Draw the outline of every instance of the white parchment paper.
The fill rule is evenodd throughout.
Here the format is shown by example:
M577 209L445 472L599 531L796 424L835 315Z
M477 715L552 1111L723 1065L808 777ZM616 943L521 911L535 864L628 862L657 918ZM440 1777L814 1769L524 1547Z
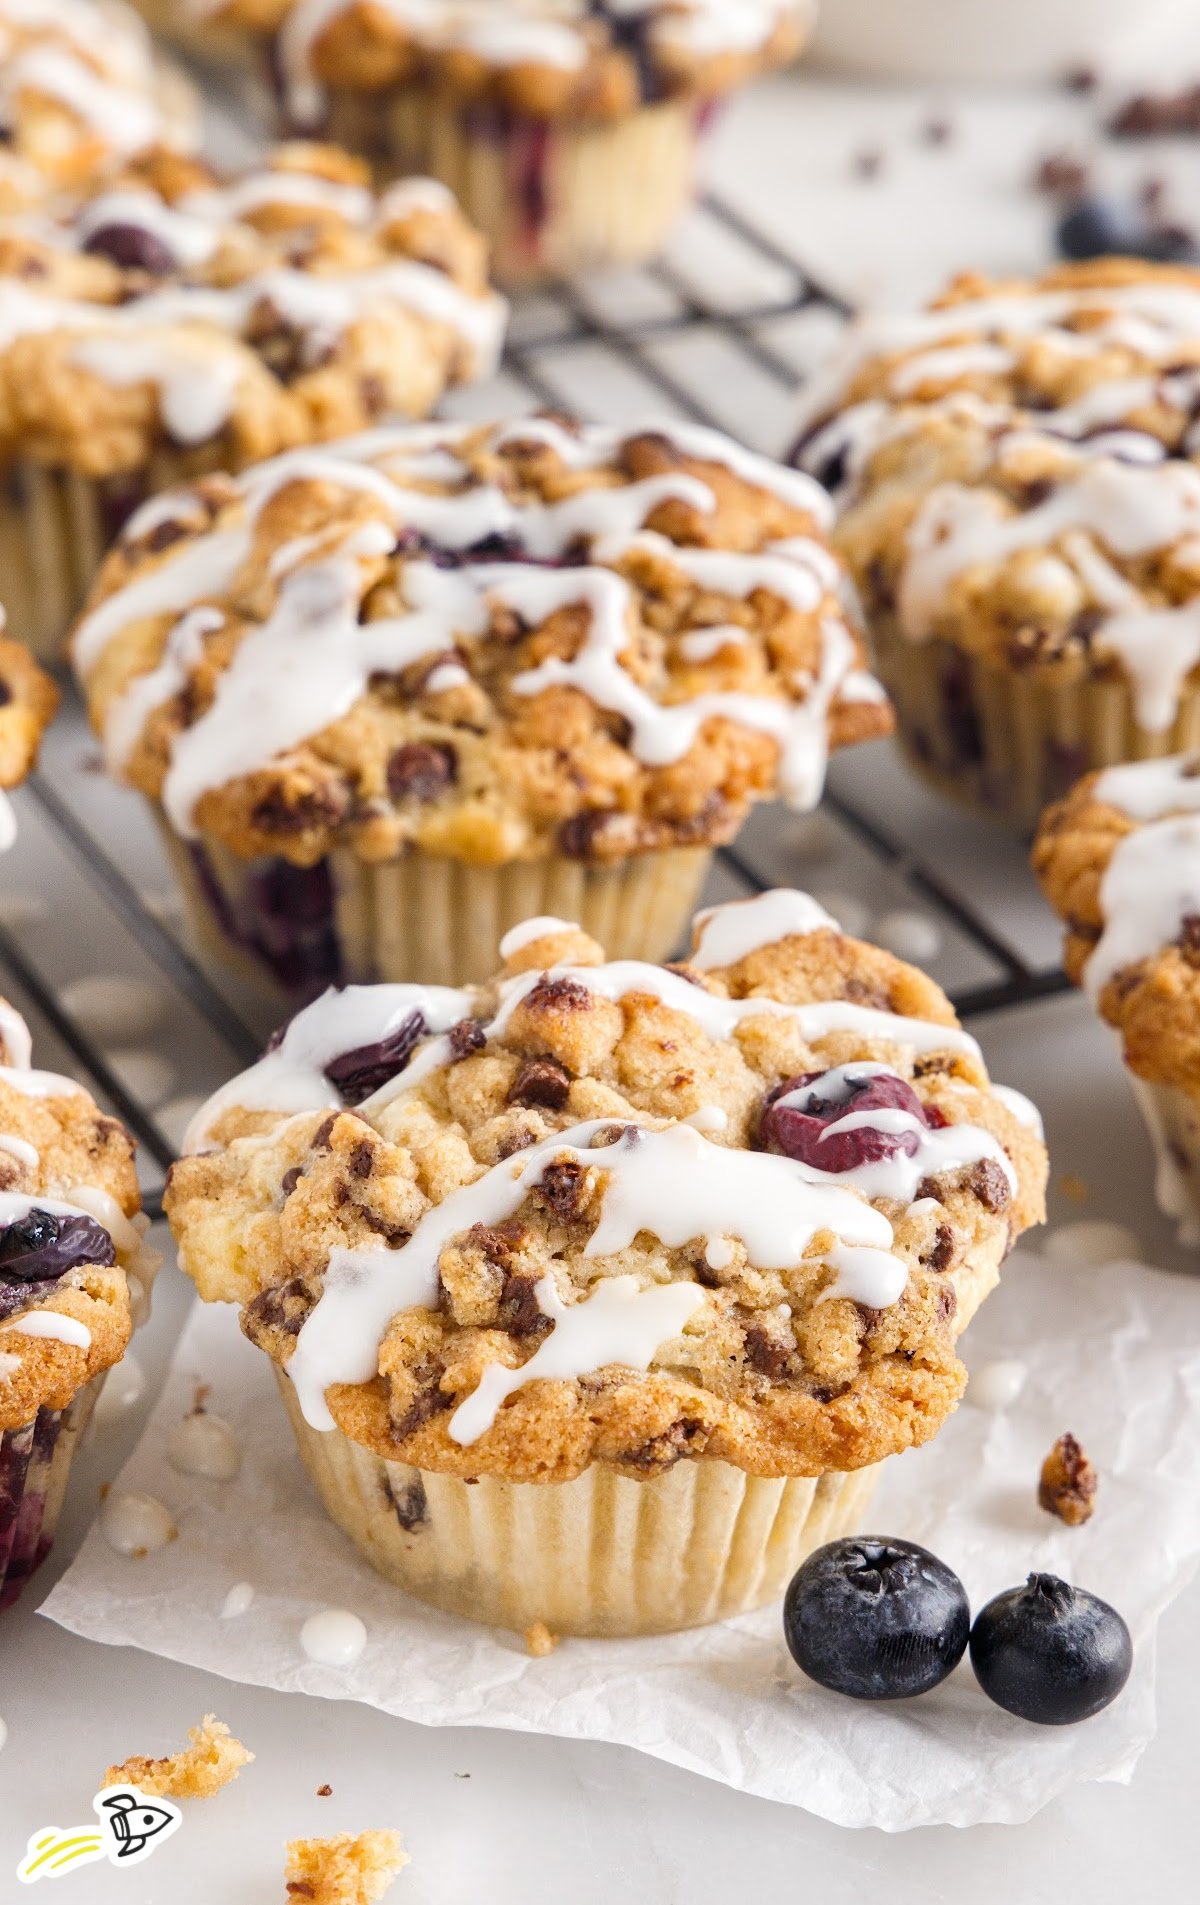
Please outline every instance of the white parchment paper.
M1129 1264L1063 1266L1018 1253L965 1340L967 1363L1018 1357L1028 1370L1021 1398L1002 1414L964 1404L933 1445L890 1463L870 1518L872 1532L906 1536L930 1546L961 1573L975 1608L1034 1569L1053 1570L1114 1602L1134 1631L1136 1665L1126 1693L1105 1713L1077 1728L1039 1729L1014 1720L983 1698L966 1662L932 1695L893 1706L867 1706L826 1693L798 1676L783 1645L778 1608L680 1636L621 1642L564 1641L552 1656L531 1660L518 1636L474 1626L411 1601L376 1576L326 1518L305 1480L264 1356L242 1339L232 1312L198 1305L182 1338L163 1394L118 1485L158 1495L175 1514L180 1539L140 1561L113 1553L97 1527L42 1610L67 1628L101 1642L133 1645L247 1684L356 1700L423 1724L492 1726L622 1743L750 1793L801 1806L839 1824L887 1828L1020 1821L1083 1780L1128 1781L1155 1728L1154 1637L1158 1616L1194 1572L1200 1553L1200 1281ZM196 1382L211 1384L207 1405L235 1425L245 1454L240 1477L227 1485L181 1476L164 1459L168 1431L192 1406ZM1036 1475L1051 1442L1066 1429L1079 1436L1101 1473L1097 1512L1086 1527L1069 1530L1035 1506ZM310 1663L297 1642L302 1621L322 1605L353 1609L367 1625L368 1646L356 1665L338 1671ZM248 1613L221 1619L227 1589L248 1580L256 1590Z

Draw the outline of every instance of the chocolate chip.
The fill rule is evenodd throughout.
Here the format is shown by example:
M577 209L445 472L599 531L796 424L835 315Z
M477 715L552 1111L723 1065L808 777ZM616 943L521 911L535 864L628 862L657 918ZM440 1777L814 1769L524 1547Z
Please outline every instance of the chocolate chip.
M316 829L336 826L345 817L350 798L347 790L323 785L295 791L274 787L256 803L251 814L252 824L261 831L277 835L296 835Z
M467 1018L457 1022L450 1030L448 1034L452 1060L458 1062L479 1050L486 1044L487 1037L485 1025L478 1020Z
M986 1209L997 1214L1005 1210L1011 1201L1011 1191L1008 1179L998 1162L993 1159L983 1159L972 1168L968 1181L968 1187Z
M949 1225L942 1223L937 1226L933 1245L923 1260L929 1269L936 1271L943 1271L952 1260L955 1253L955 1240L953 1231Z
M587 1170L581 1163L571 1160L548 1165L537 1188L537 1194L545 1206L563 1223L578 1219L588 1200Z
M571 1088L571 1076L563 1066L550 1057L531 1059L523 1065L508 1094L508 1103L530 1108L536 1107L557 1111L565 1107Z
M441 1390L440 1383L444 1371L441 1365L427 1358L412 1372L419 1386L416 1395L402 1416L392 1423L391 1433L394 1440L401 1442L435 1416L451 1408L455 1399Z
M361 1104L406 1067L417 1045L428 1029L424 1016L418 1009L407 1016L397 1028L382 1039L355 1049L336 1058L326 1065L324 1075L350 1107Z
M174 519L167 519L157 523L141 540L144 548L150 553L160 553L187 535L188 530L186 525Z
M348 1168L354 1177L361 1180L371 1177L374 1165L374 1148L369 1141L361 1141L353 1148L348 1161Z
M253 1338L258 1331L277 1330L288 1336L297 1336L314 1304L314 1299L302 1279L294 1278L282 1284L269 1287L253 1298L246 1308L246 1323L254 1326L247 1331Z
M651 1439L620 1457L623 1464L648 1474L666 1472L689 1452L697 1452L708 1439L708 1432L702 1422L683 1417L663 1434Z
M772 1336L759 1325L752 1325L745 1333L745 1356L749 1366L773 1381L781 1381L786 1373L789 1355L788 1347L778 1339Z
M408 798L430 801L442 793L457 780L457 754L449 744L414 742L401 746L390 758L387 768L387 786L391 797L396 800Z
M280 1187L282 1196L285 1200L291 1196L300 1180L304 1175L303 1169L298 1166L289 1169L282 1178Z
M332 1132L337 1121L338 1113L331 1113L321 1124L313 1135L310 1148L315 1151L328 1150Z
M427 1496L422 1479L418 1474L413 1481L399 1488L389 1481L388 1489L397 1520L405 1532L414 1532L428 1524L429 1518Z
M526 1226L516 1219L495 1225L475 1224L468 1233L468 1240L477 1246L489 1262L505 1267L528 1240L529 1232Z
M565 820L558 829L558 844L561 852L568 858L584 860L596 857L596 847L610 821L610 814L604 810L587 810Z
M582 982L564 977L551 977L547 975L541 978L525 997L524 1006L527 1011L557 1013L591 1009L594 996Z
M506 1277L498 1306L498 1325L512 1335L519 1338L546 1335L552 1327L551 1319L542 1311L537 1299L537 1280L526 1275L511 1274Z

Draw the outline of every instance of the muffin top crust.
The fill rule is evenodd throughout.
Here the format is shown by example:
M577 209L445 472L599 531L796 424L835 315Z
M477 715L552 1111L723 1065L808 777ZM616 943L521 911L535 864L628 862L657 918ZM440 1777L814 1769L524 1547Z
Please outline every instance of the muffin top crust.
M954 1339L993 1284L1012 1239L1041 1218L1046 1162L1034 1108L991 1087L978 1050L933 982L887 953L848 938L808 896L787 891L699 914L690 959L678 968L615 962L570 922L538 918L505 937L503 972L482 989L386 986L330 992L295 1018L258 1065L226 1087L199 1113L166 1195L183 1265L206 1299L239 1302L244 1330L290 1375L297 1405L315 1428L337 1427L387 1458L456 1474L563 1481L599 1459L635 1477L660 1473L682 1457L715 1457L757 1474L812 1474L870 1463L932 1435L962 1392Z
M449 384L491 374L502 338L508 307L487 285L486 247L444 187L430 180L404 179L378 195L368 188L366 166L335 148L296 144L275 148L254 172L224 182L199 161L162 150L134 164L71 209L0 223L0 459L20 457L100 476L141 468L163 445L183 454L197 470L238 467L297 445L364 427L383 416L423 416Z
M129 522L74 633L74 658L112 769L161 802L177 832L216 838L244 857L268 853L310 866L336 845L380 861L410 846L476 863L498 864L556 853L593 860L730 838L753 801L781 792L801 805L817 800L829 747L887 732L890 717L841 599L842 572L822 540L829 504L817 485L709 431L675 423L627 433L540 417L502 425L386 429L157 498Z
M1086 776L1043 817L1032 860L1047 897L1066 925L1064 962L1072 979L1084 988L1101 1016L1119 1032L1128 1067L1145 1081L1200 1092L1200 755L1180 755L1126 764Z
M0 0L0 213L23 208L56 191L81 189L155 146L190 150L199 136L199 109L188 82L158 62L141 20L118 0Z
M31 1422L40 1408L64 1409L83 1384L121 1358L133 1324L146 1305L158 1261L146 1244L131 1140L121 1123L101 1112L87 1092L69 1078L32 1068L29 1030L15 1009L0 999L0 1432Z
M228 0L208 10L216 23L275 35L275 60L287 112L300 127L320 122L328 87L375 94L399 86L427 86L471 106L491 106L544 120L609 121L647 104L678 97L713 98L724 94L759 72L785 64L801 50L813 14L812 0L382 0Z

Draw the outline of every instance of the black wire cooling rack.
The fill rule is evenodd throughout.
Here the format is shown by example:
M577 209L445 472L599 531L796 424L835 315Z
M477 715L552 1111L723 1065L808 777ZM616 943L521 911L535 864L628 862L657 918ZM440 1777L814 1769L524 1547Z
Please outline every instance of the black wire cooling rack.
M77 702L68 689L66 711L50 736L42 769L18 798L21 832L0 884L0 955L5 987L33 1022L40 1062L83 1071L140 1140L151 1209L190 1105L262 1049L263 1003L207 973L188 950L157 842L136 798L111 786L101 772ZM455 414L484 416L555 405L618 423L663 414L733 431L758 448L782 454L798 388L819 344L825 346L849 313L846 304L724 197L708 192L660 263L615 278L558 285L519 302L498 381L457 396ZM949 992L964 1017L1027 1004L1066 987L1056 958L1057 930L1037 898L1020 844L948 809L919 788L882 742L835 761L821 814L806 819L763 808L716 864L710 897L730 898L780 883L809 887L853 930L905 951L896 934L925 941L907 948ZM80 980L114 973L128 976L153 1005L133 1027L77 1005Z

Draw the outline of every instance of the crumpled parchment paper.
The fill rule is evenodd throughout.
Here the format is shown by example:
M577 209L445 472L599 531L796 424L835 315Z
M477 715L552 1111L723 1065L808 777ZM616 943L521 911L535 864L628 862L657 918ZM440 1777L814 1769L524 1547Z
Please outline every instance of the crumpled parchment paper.
M867 1532L903 1535L931 1547L961 1574L975 1607L1037 1568L1059 1573L1111 1600L1135 1635L1135 1671L1122 1697L1103 1714L1076 1728L1032 1728L986 1701L965 1662L938 1690L916 1701L874 1707L836 1697L802 1679L782 1642L778 1606L710 1629L638 1641L564 1641L550 1657L530 1659L519 1636L474 1626L411 1601L375 1575L324 1515L305 1478L264 1356L242 1339L232 1311L198 1305L180 1341L165 1389L118 1487L153 1493L171 1508L181 1532L171 1546L138 1560L114 1553L97 1526L42 1610L65 1627L101 1642L132 1645L246 1683L361 1701L422 1724L491 1726L625 1744L739 1789L801 1807L842 1825L898 1830L927 1825L1022 1821L1070 1787L1088 1780L1128 1781L1155 1728L1154 1640L1157 1617L1195 1571L1200 1554L1200 1495L1194 1466L1200 1441L1200 1282L1129 1263L1061 1265L1018 1252L963 1344L967 1366L1016 1357L1028 1370L1020 1399L1000 1414L965 1403L931 1446L895 1459L885 1471ZM197 1381L211 1385L207 1406L235 1425L245 1456L239 1478L224 1484L179 1475L165 1456L168 1431L192 1406ZM1052 1441L1067 1429L1079 1436L1101 1475L1097 1512L1085 1527L1070 1530L1036 1507L1036 1476ZM298 1645L302 1621L322 1605L355 1610L368 1627L368 1647L354 1666L335 1670L311 1663ZM256 1593L246 1614L221 1619L227 1589L248 1580Z

